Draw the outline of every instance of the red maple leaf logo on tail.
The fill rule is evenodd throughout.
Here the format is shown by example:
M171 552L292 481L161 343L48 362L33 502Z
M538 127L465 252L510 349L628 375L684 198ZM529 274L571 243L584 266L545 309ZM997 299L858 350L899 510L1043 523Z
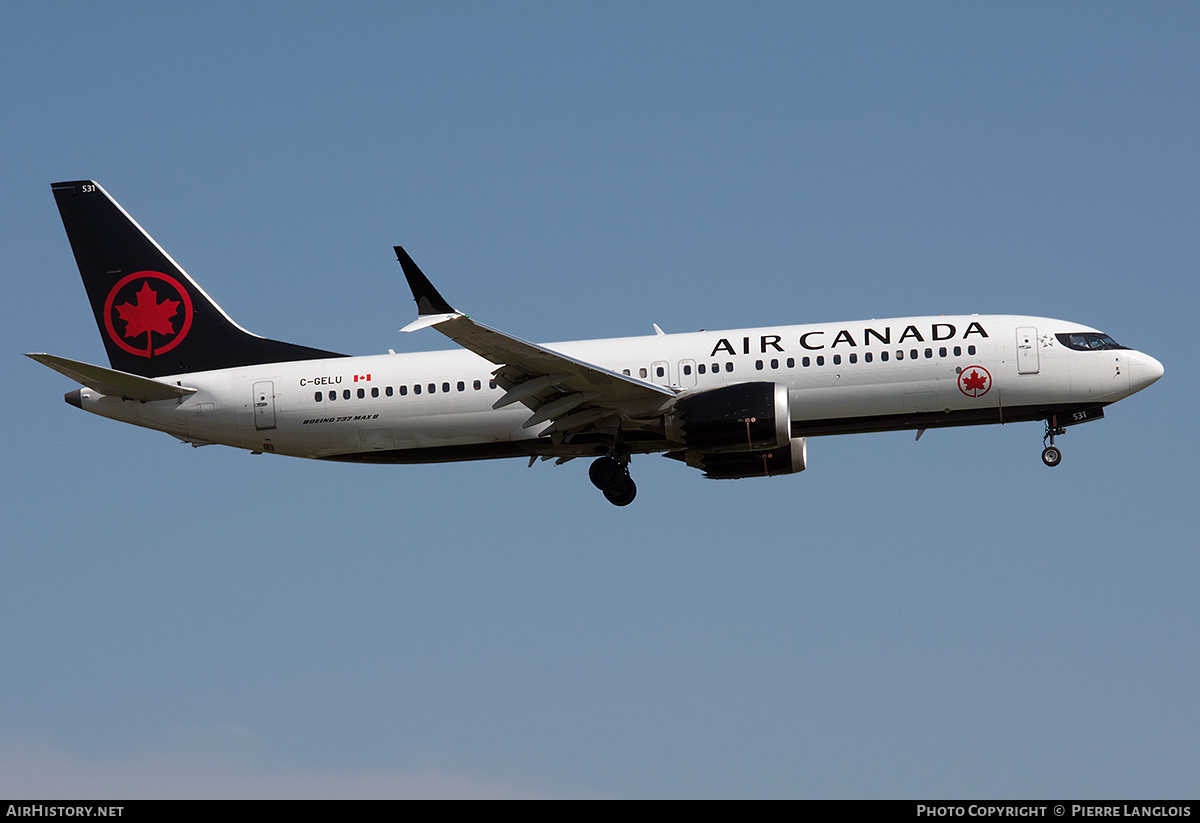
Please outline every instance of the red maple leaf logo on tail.
M157 294L146 280L136 296L136 303L125 303L115 307L121 318L126 324L124 335L128 339L152 332L168 336L174 334L174 327L171 319L177 312L180 302L167 299L159 302Z
M129 354L149 358L166 352L178 346L188 334L193 320L193 306L186 288L176 278L161 272L146 270L124 276L113 285L109 292L103 309L104 327L111 342ZM119 323L124 325L123 331L118 329ZM117 305L116 300L126 301Z

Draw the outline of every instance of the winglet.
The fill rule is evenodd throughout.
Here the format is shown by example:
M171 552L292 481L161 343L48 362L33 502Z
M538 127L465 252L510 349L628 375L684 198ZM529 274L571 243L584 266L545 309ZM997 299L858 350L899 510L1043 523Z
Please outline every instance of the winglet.
M457 313L440 294L404 249L400 246L395 246L394 250L407 280L418 308L418 312L421 317L429 315L448 315Z

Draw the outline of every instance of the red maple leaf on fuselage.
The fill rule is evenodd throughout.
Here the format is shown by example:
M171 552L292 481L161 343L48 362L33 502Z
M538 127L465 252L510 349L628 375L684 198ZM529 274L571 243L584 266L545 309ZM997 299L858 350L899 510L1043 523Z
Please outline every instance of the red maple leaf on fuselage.
M972 370L970 374L963 379L963 387L969 391L981 391L986 388L987 382L985 376L981 374L976 370Z
M174 334L175 330L171 319L177 312L180 302L168 299L158 302L158 296L146 280L136 296L136 303L125 303L115 307L121 318L126 324L124 336L130 338L149 332L168 336Z

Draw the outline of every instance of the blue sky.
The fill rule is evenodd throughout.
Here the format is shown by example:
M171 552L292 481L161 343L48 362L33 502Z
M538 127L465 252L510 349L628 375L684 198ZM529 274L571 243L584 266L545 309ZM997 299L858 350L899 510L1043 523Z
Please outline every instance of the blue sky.
M916 4L166 4L9 3L0 8L0 174L8 291L14 307L3 327L4 595L0 605L0 794L7 796L1193 797L1200 756L1195 454L1197 265L1200 261L1199 9L1188 3ZM721 483L654 455L634 460L639 500L615 510L588 485L583 462L527 468L522 460L407 468L330 465L177 444L167 436L86 415L61 402L70 382L19 355L34 350L100 363L104 356L48 184L95 178L246 328L279 339L358 354L444 347L440 334L397 334L414 312L390 247L402 242L456 307L522 338L556 340L761 325L968 312L1038 314L1092 325L1164 362L1165 379L1062 438L1063 466L1043 468L1039 424L812 439L803 475Z

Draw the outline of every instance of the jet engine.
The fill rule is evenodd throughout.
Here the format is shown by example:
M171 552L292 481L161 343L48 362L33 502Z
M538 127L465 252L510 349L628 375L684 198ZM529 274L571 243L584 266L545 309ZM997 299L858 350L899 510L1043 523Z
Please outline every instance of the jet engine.
M785 446L752 451L707 453L698 451L680 451L668 452L665 456L684 461L689 466L703 470L707 479L734 479L780 475L800 472L806 468L806 438L800 437L791 439Z
M770 382L753 382L725 386L684 395L678 398L664 419L667 438L687 447L687 452L747 452L784 446L791 440L789 395L786 387Z

